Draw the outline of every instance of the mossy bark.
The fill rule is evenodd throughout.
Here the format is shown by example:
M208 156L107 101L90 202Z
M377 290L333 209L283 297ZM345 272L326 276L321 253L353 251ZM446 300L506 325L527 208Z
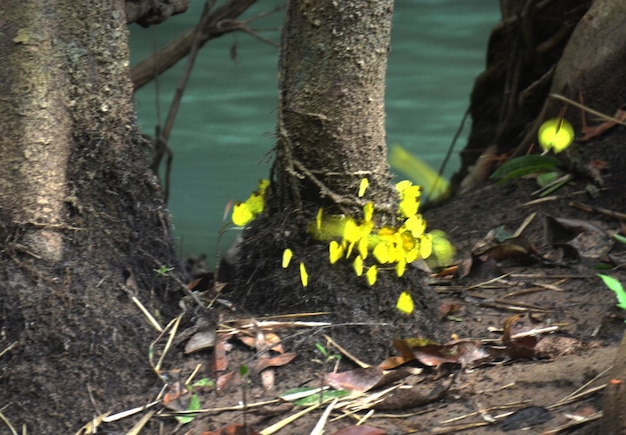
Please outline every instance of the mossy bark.
M156 279L154 271L159 265L176 266L178 262L170 235L169 216L160 195L158 183L150 171L133 112L124 1L91 1L79 6L72 0L59 0L52 5L34 0L7 1L0 3L0 50L4 72L0 85L0 121L4 127L0 145L3 158L0 164L0 265L0 349L0 402L9 405L2 412L15 427L25 426L29 433L73 433L99 412L112 411L114 406L138 404L127 396L153 382L157 389L161 381L145 373L148 346L155 333L129 297L134 294L151 311L158 314L172 285L167 278Z

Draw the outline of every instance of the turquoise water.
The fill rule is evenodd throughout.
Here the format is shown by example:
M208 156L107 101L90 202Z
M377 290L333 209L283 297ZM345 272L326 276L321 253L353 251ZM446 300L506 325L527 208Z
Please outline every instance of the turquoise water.
M257 180L268 176L276 115L277 84L276 79L277 49L243 33L227 35L206 44L198 58L170 139L174 157L169 207L174 219L176 237L184 255L207 253L212 259L226 204L231 200L244 200L255 187ZM386 111L387 139L389 144L400 144L438 169L466 110L474 78L484 67L485 49L490 30L499 19L498 3L494 0L396 0L391 49L387 74ZM192 0L192 10L150 30L133 26L131 32L131 59L135 63L153 52L153 39L161 46L196 23L203 1ZM152 135L157 119L155 86L149 83L136 94L136 107L141 128ZM184 65L184 61L161 76L159 98L163 122ZM250 25L261 28L280 26L283 15L279 13ZM258 2L244 17L250 17L282 3L275 1ZM449 176L458 168L459 160L455 155L444 173ZM263 31L264 37L279 41L279 30ZM231 49L236 44L237 60L231 60ZM456 146L457 152L465 145L462 138ZM227 245L235 234L229 234L223 243Z

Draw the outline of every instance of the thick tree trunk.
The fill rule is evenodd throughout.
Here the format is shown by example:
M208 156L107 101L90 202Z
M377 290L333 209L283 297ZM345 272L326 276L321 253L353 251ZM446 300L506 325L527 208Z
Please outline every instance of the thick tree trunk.
M433 298L421 286L414 270L399 279L392 270L381 271L374 287L370 287L363 277L356 277L351 261L343 260L333 265L329 264L327 243L311 240L306 230L322 207L324 214L342 214L362 220L365 201L372 201L376 210L374 220L379 226L396 224L397 194L392 185L386 154L384 119L384 83L393 8L392 0L301 1L289 1L283 32L279 68L279 105L276 153L266 200L266 210L244 231L234 288L245 308L257 314L317 311L332 311L330 319L338 323L353 322L353 327L333 331L338 340L351 350L373 362L389 352L392 337L405 334L432 334ZM408 288L418 300L416 314L403 317L395 308L396 298ZM287 270L281 267L282 254L285 248L293 249L294 258ZM309 274L308 287L302 287L298 265L302 261ZM366 177L370 184L365 198L358 198L359 184Z
M5 128L0 136L0 149L3 159L0 165L0 274L0 349L0 401L5 407L2 412L16 428L25 425L29 433L72 433L99 412L112 411L112 402L119 406L135 386L161 382L145 373L147 349L154 332L128 296L132 293L154 313L160 308L169 280L155 277L154 269L178 263L170 236L169 219L139 138L132 105L132 86L128 72L127 32L124 1L93 1L78 7L73 0L59 0L49 7L36 0L8 0L0 3L0 49L4 73L0 83L0 121Z

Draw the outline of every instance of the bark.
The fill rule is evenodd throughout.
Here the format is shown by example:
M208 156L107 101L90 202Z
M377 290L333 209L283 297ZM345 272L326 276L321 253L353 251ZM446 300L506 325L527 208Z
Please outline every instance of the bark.
M171 16L185 12L189 6L189 0L126 0L126 11L127 23L137 22L141 26L146 27L163 22Z
M152 313L162 309L163 301L173 287L169 279L155 279L154 268L178 265L170 233L169 217L160 196L158 183L148 168L148 156L144 153L132 106L132 85L128 72L127 30L124 1L93 1L79 9L73 0L59 0L50 8L35 0L0 3L0 50L4 72L0 81L0 120L5 127L0 138L0 236L1 250L0 303L0 349L0 402L10 405L2 412L15 427L25 426L29 433L73 433L98 412L129 403L126 396L139 385L161 383L154 377L145 378L145 355L154 332L128 296L135 295Z
M384 114L384 86L393 7L393 1L374 2L356 1L336 3L331 0L311 3L298 1L289 3L282 39L280 65L280 95L277 152L273 173L279 186L292 187L277 192L279 208L301 209L303 200L325 206L338 206L349 214L356 215L358 202L354 200L361 179L367 177L370 181L370 197L381 210L390 212L394 196L390 188L390 175L386 157Z

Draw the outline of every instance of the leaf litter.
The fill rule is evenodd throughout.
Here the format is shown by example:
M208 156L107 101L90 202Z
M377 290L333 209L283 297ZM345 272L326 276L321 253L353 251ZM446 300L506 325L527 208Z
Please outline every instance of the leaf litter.
M488 242L492 245L470 254L470 262L491 265L479 272L463 273L460 261L455 274L449 272L431 277L431 283L443 298L440 317L444 322L451 320L449 330L464 330L462 339L456 331L451 340L440 344L423 338L403 338L386 344L394 355L376 365L359 362L357 369L338 371L327 365L302 376L308 401L282 394L281 371L288 370L301 353L291 352L288 337L296 331L312 336L335 325L324 322L305 322L307 312L287 321L247 318L233 319L232 311L218 322L179 332L179 317L168 324L150 349L149 356L153 369L164 382L162 391L140 406L116 413L105 412L85 426L83 433L114 422L132 419L136 433L151 421L178 421L184 433L202 434L271 433L311 433L298 428L299 420L317 415L317 432L330 425L336 433L400 433L389 428L406 427L406 433L419 429L419 422L386 424L385 420L404 419L422 413L436 413L442 402L448 407L460 401L475 409L464 414L456 407L456 418L436 421L429 428L431 433L448 433L487 426L497 426L503 431L509 427L546 426L547 416L560 417L552 429L545 429L543 433L554 433L598 419L598 408L593 400L604 387L603 377L611 357L598 342L577 339L573 331L586 326L564 316L581 304L590 303L571 292L572 284L590 276L568 266L581 261L611 261L615 239L607 228L581 219L577 222L548 216L542 220L526 219L517 231L507 232L505 227L493 231ZM528 396L523 392L534 382L569 382L572 390L590 376L593 380L576 394L564 400ZM552 361L582 352L588 355L576 379L559 377L560 373L547 371L545 376L537 376L539 361ZM491 366L510 374L512 382L487 390L478 390L481 377L489 376ZM524 234L522 227L543 222L543 240ZM174 347L186 346L196 339L187 363L175 356ZM550 254L563 249L562 244L571 244L577 255L572 258ZM480 317L484 317L482 330L467 330L463 325ZM520 400L504 401L498 398L510 390L516 390ZM262 374L275 366L275 379L269 383L261 381ZM594 241L575 245L569 242L583 233ZM327 342L328 351L343 354L340 343ZM211 432L207 430L211 421L227 423ZM220 388L203 382L222 378ZM248 424L232 423L233 419L244 421L247 414ZM247 375L241 376L241 364L247 366ZM606 289L609 303L616 296ZM254 382L262 388L251 394ZM569 410L557 415L557 410L570 406ZM352 357L344 354L344 366ZM237 353L245 359L232 358Z

